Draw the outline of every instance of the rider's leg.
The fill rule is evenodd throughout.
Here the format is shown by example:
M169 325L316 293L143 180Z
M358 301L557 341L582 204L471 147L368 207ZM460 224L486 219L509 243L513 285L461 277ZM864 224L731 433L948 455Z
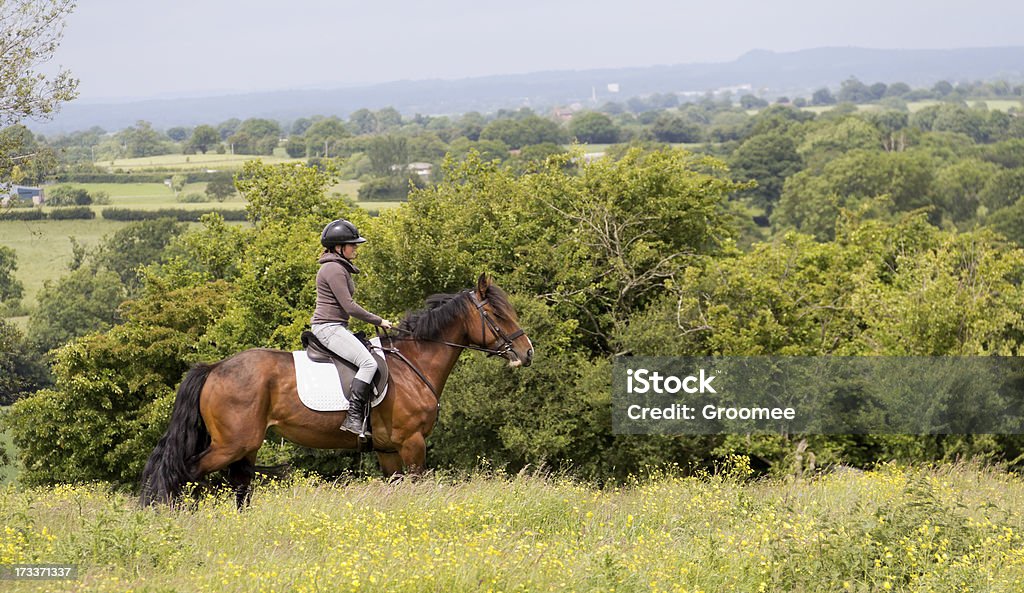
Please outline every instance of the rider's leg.
M362 435L365 411L372 390L371 383L377 370L377 363L363 344L342 324L324 324L312 327L314 335L327 347L340 356L358 365L358 369L349 392L349 410L340 429Z

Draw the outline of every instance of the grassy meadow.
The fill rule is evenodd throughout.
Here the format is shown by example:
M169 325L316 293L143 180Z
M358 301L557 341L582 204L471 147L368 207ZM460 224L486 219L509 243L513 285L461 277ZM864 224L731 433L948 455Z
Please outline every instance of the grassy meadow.
M93 220L52 220L26 221L0 220L0 244L14 249L17 255L17 269L14 275L24 286L23 306L34 309L37 296L46 281L55 281L67 273L73 254L72 236L79 244L89 247L95 247L103 237L125 226L126 222L105 220L99 217ZM22 326L27 318L14 318L15 322Z
M250 508L239 514L228 496L205 497L192 510L138 509L134 498L95 485L0 489L0 563L67 563L79 566L78 581L5 582L5 591L201 591L246 593L284 591L443 591L788 592L961 591L1018 592L1024 579L1024 484L1018 477L959 464L929 469L886 467L870 472L847 471L805 479L747 481L742 466L718 476L686 477L658 474L619 488L601 488L551 476L433 475L420 480L388 484L374 478L330 484L302 476L259 486Z
M241 168L245 162L258 159L268 164L276 164L289 162L304 163L306 159L293 159L282 153L278 153L273 156L236 155L207 153L187 155L181 154L173 154L145 157L119 159L104 161L98 161L95 165L112 170L119 170L133 172L139 172L157 169L164 170L178 170L182 171L210 169L219 170L233 170Z
M67 273L67 267L72 259L72 236L80 245L95 247L102 238L125 226L126 222L106 220L102 218L102 211L108 208L123 208L154 210L167 208L182 209L244 209L245 203L239 194L222 202L210 202L188 203L178 202L172 190L161 183L70 183L66 184L92 192L103 191L109 196L109 204L90 206L98 214L95 220L51 220L29 221L0 220L0 244L16 250L18 268L15 275L25 286L23 305L29 309L34 308L37 295L46 281L55 281ZM328 189L328 193L348 196L355 199L361 182L352 180L343 180ZM364 208L377 211L397 207L401 202L367 202L359 204ZM187 184L181 194L205 193L206 183ZM11 318L18 326L24 329L27 317ZM47 212L53 208L43 207Z

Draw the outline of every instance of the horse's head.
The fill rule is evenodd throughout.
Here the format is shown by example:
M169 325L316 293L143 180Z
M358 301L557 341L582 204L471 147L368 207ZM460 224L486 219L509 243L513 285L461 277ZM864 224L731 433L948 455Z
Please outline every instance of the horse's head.
M470 342L492 354L506 358L511 366L529 366L532 362L534 350L530 340L519 326L516 313L509 301L507 294L491 282L487 275L481 275L474 290L470 291L470 301L479 313L470 316L466 322L466 329Z

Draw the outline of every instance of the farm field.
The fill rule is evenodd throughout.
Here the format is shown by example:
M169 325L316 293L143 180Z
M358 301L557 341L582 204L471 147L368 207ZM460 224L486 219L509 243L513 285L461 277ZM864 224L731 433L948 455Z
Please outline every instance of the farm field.
M260 160L268 164L275 164L287 162L305 162L306 159L294 159L286 156L211 154L186 155L182 154L172 154L149 157L129 158L95 162L97 166L106 168L112 171L118 169L125 171L144 171L156 169L189 170L203 170L207 169L222 170L233 170L241 168L245 162L253 160Z
M972 107L978 104L985 104L989 110L1009 111L1012 108L1020 109L1024 109L1024 102L1017 100L990 100L977 99L979 100L967 99L967 105ZM907 107L908 111L912 113L919 111L927 107L942 104L942 102L935 100L925 100L908 102ZM805 111L809 111L818 114L826 112L834 108L836 105L819 105L801 108ZM856 104L857 110L863 112L880 110L882 106L870 104ZM757 113L757 109L747 112L753 114Z
M17 255L17 269L14 276L24 284L23 305L34 309L36 296L47 280L55 281L67 273L73 252L70 237L74 237L79 244L89 247L95 247L103 236L111 234L129 223L98 218L93 220L0 221L0 244L14 249Z
M701 478L660 475L617 488L602 488L549 476L432 475L420 480L387 484L375 478L329 483L302 477L258 487L249 510L237 513L231 496L206 497L192 510L138 509L134 498L95 485L0 489L0 563L69 563L80 567L77 581L6 582L5 591L206 591L247 593L257 591L615 591L619 592L956 591L1016 592L1024 578L1024 485L1018 477L969 466L942 466L930 470L885 466L873 472L847 471L805 479L746 481L743 468Z
M110 203L106 205L92 205L93 209L99 211L109 207L114 207L152 210L164 208L203 209L211 208L244 209L244 201L237 195L223 202L179 202L171 189L160 183L135 183L129 184L107 183L69 183L64 185L84 189L90 193L101 191L109 195ZM205 194L207 183L194 183L186 185L180 194L185 195L193 193Z
M72 257L71 237L84 246L95 247L104 236L114 232L129 223L103 219L99 214L95 220L56 220L24 221L0 220L0 244L13 248L17 254L18 268L15 275L25 286L23 304L30 309L35 307L36 296L46 281L55 281L65 274ZM182 203L176 201L169 187L153 183L131 184L91 184L74 183L70 185L91 191L105 191L110 197L110 204L90 206L98 212L115 207L151 210L166 208L197 209L221 208L226 209L244 209L245 201L237 195L223 202ZM335 193L355 198L361 183L357 181L345 180L328 189L328 194ZM366 202L359 205L370 210L383 210L396 207L402 202ZM204 192L206 183L188 184L183 193ZM28 317L19 317L11 319L23 329Z

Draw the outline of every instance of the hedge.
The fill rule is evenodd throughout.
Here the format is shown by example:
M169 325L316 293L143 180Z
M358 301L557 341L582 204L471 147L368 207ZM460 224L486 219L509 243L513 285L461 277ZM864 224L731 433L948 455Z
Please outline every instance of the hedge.
M46 218L46 214L39 208L16 209L12 208L4 208L0 210L0 221L14 220L19 221L41 220Z
M247 221L247 214L245 210L231 209L217 209L213 208L203 209L172 209L144 210L121 208L108 208L102 211L102 217L107 220L130 221L153 220L161 218L171 218L181 222L198 222L202 216L214 212L219 213L227 221Z
M55 180L59 183L162 183L171 176L185 174L187 183L209 182L218 173L210 173L203 171L186 172L169 170L165 172L121 173L94 173L60 172L55 175Z
M96 218L95 212L87 206L76 206L74 207L63 207L52 210L48 213L48 218L54 220L87 219L92 219Z

